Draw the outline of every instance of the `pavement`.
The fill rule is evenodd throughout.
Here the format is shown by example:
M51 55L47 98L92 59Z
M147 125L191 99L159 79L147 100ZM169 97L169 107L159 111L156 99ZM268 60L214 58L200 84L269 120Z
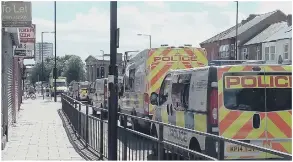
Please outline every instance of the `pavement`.
M8 139L9 141L6 146L4 150L1 151L2 156L2 160L75 160L84 160L76 151L72 145L63 126L62 121L58 113L58 110L61 109L61 105L60 98L58 98L58 102L55 103L48 98L42 99L42 97L37 97L36 101L30 99L24 100L20 110L17 123L12 126L10 132Z

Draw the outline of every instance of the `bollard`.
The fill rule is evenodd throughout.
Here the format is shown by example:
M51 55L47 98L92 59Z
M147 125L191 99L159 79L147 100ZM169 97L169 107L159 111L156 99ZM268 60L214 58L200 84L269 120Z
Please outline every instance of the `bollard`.
M103 135L104 131L103 133L103 118L102 114L103 110L101 108L100 121L100 156L101 154L100 158L102 158L100 160L104 159L103 158L103 137L104 139Z
M89 135L88 122L89 118L88 111L88 105L86 105L86 147L88 147L89 139L88 137Z
M159 139L158 148L158 160L164 160L164 146L162 142L163 142L163 125L161 124L159 124L159 130L158 141Z
M127 138L125 134L123 136L123 144L122 157L123 155L122 160L127 160ZM125 115L121 115L120 113L121 118L123 122L124 123L121 123L122 126L125 130L127 127L127 116Z

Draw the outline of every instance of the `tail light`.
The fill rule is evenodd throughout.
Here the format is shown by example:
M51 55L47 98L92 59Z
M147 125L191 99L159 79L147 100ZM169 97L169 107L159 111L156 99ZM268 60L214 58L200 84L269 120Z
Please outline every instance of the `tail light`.
M209 117L211 125L212 124L218 124L218 91L217 89L213 89L210 95L210 113L211 115Z
M144 112L145 114L149 114L149 104L150 102L148 93L145 93L144 96Z

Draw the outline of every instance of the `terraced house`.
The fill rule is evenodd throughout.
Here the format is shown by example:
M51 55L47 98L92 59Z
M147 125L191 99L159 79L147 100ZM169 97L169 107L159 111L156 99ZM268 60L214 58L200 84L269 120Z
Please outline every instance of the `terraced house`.
M252 49L248 48L246 43L248 42L273 24L280 22L286 21L288 19L286 15L280 10L275 11L263 14L250 14L248 18L242 21L238 24L237 47L235 47L236 35L236 25L200 43L200 46L207 50L208 60L214 60L218 59L227 60L233 60L237 59L239 60L248 59L252 59L256 58L261 59L263 58L257 55L257 49L261 54L261 49L254 45ZM237 57L236 54L236 48L237 50ZM277 29L274 30L277 31ZM251 53L251 55L248 54Z

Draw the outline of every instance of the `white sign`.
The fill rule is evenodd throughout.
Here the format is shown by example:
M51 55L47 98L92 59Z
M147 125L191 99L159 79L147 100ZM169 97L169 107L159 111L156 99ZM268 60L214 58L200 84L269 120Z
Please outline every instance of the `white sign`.
M30 58L34 57L35 45L35 35L36 27L33 23L31 27L27 27L19 28L20 45L15 48L15 55L18 56L22 56Z

